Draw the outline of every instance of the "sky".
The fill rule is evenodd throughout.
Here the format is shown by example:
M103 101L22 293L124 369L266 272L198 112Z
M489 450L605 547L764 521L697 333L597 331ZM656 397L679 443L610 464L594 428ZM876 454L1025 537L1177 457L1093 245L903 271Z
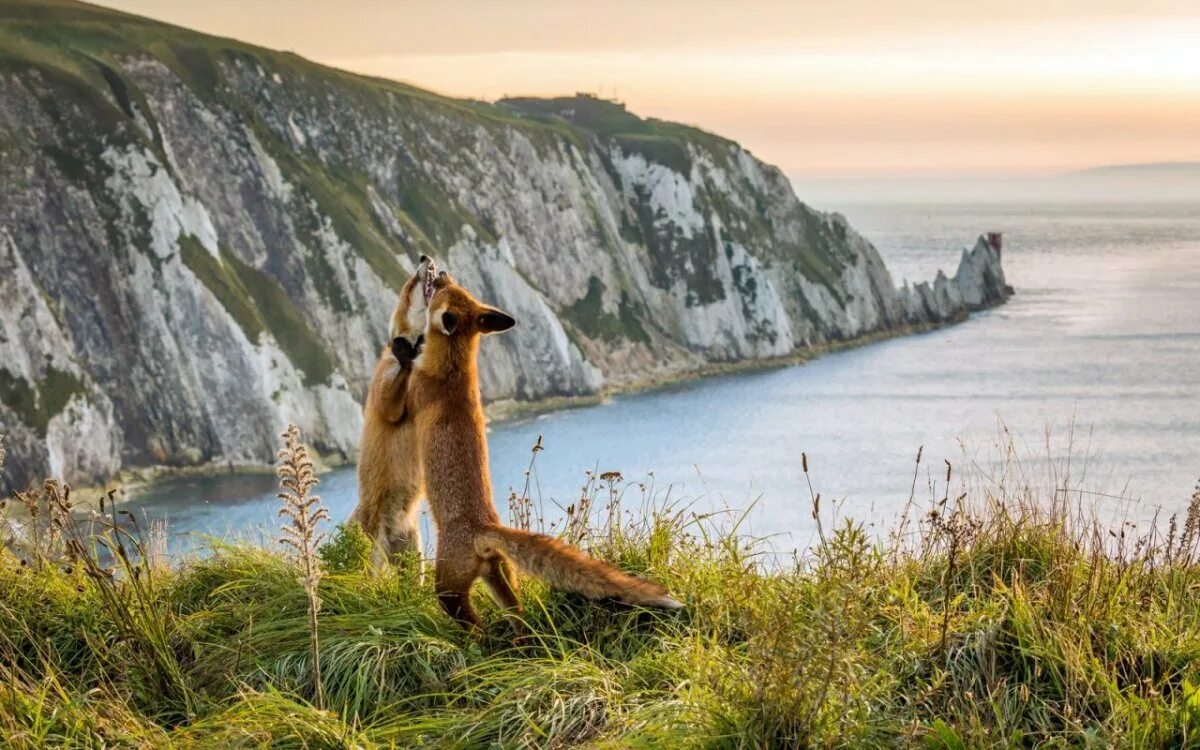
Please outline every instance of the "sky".
M601 3L548 0L205 0L104 0L107 6L301 55L340 68L404 81L445 94L491 100L508 95L560 95L585 92L622 100L635 113L693 124L734 139L796 179L1005 178L1040 176L1105 164L1200 160L1200 0L941 0L806 2L702 0L611 0Z

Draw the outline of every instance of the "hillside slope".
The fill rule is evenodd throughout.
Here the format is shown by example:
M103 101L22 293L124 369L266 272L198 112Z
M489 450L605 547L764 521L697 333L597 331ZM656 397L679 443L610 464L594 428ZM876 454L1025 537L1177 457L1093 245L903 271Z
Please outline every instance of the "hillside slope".
M1005 296L998 257L981 243L964 267L971 280L898 293L876 250L837 216L818 213L798 201L782 174L730 141L681 125L637 118L616 104L587 97L482 104L444 98L402 84L346 74L299 58L79 3L0 0L0 426L16 459L1 482L20 486L48 472L72 481L102 480L124 465L268 462L281 424L297 421L321 450L353 456L361 421L359 402L385 333L394 292L422 251L438 256L468 286L518 317L518 331L487 343L482 362L486 398L525 400L594 393L603 387L694 371L710 363L787 355L811 345L901 325L950 319Z

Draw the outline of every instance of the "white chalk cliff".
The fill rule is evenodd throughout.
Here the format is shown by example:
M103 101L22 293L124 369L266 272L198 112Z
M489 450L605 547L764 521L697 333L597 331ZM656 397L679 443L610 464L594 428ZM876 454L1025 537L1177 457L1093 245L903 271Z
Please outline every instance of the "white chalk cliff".
M22 486L47 474L78 482L103 481L123 466L269 463L282 425L296 421L320 450L353 457L361 423L360 404L399 285L422 252L434 254L480 297L512 312L521 323L513 333L487 341L481 362L486 398L528 400L596 393L607 386L687 373L717 362L785 356L815 345L908 325L944 322L1004 300L1007 292L998 252L983 240L965 254L956 275L898 291L876 250L839 216L818 212L798 201L784 175L731 141L685 126L638 118L617 104L583 96L486 104L443 98L412 87L348 74L277 53L81 4L62 3L49 10L18 1L0 7L0 150L0 434L6 434L9 459L0 487Z

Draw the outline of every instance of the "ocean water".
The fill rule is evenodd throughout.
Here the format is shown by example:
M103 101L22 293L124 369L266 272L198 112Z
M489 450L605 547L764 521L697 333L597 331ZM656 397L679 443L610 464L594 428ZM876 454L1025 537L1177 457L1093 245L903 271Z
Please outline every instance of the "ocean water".
M800 366L714 378L490 427L492 475L501 512L510 487L523 488L531 449L540 434L545 450L537 456L531 491L550 522L577 498L587 471L620 471L629 480L651 480L659 494L697 510L750 509L744 530L774 537L776 548L805 547L814 535L808 479L822 496L825 513L867 521L883 532L906 503L913 484L915 454L924 446L917 496L929 496L928 479L942 477L948 459L961 471L987 471L1004 429L1014 438L1033 475L1039 455L1063 461L1070 450L1073 470L1105 518L1144 521L1185 508L1200 471L1200 204L1011 204L836 205L881 251L897 281L931 279L939 267L952 274L962 250L982 231L1004 231L1004 267L1017 295L1008 303L957 326L835 353ZM134 493L130 506L151 519L165 519L177 549L197 534L274 537L276 501L272 476L235 476L169 480ZM336 521L346 518L357 500L352 468L325 474L319 491ZM801 453L808 454L810 477L801 470Z

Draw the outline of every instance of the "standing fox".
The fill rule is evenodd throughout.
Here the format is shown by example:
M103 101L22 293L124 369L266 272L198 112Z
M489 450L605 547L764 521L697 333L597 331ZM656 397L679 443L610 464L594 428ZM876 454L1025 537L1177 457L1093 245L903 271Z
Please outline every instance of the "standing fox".
M403 553L422 553L417 513L423 492L415 429L411 421L403 418L402 406L414 358L426 323L426 309L436 275L436 263L422 255L416 272L402 287L390 326L391 343L382 350L369 389L365 406L360 460L358 465L359 503L351 517L374 542L372 561L377 567Z
M413 424L424 474L424 484L438 532L435 578L439 601L448 614L469 630L480 622L469 600L473 582L481 577L498 603L517 613L521 611L518 582L509 564L556 587L594 598L614 598L628 603L675 609L683 606L660 586L626 574L548 536L505 527L494 510L485 427L476 361L481 335L505 331L516 323L510 315L479 303L443 271L431 280L423 347L414 359L405 394L394 388L383 394L388 400L375 402L384 412Z

